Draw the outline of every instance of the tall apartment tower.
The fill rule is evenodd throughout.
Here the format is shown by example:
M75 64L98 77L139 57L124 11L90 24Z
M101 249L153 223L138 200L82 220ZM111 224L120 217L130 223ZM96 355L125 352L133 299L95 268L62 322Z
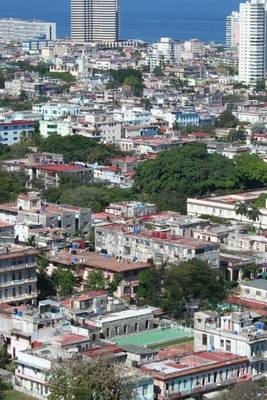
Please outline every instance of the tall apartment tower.
M235 11L233 11L226 19L226 45L228 49L236 49L239 44L239 12Z
M240 4L240 34L239 57L239 80L248 84L252 84L265 79L266 69L266 58L267 54L266 49L266 24L267 20L266 15L266 0L251 0Z
M119 38L119 0L71 0L71 38L74 42L83 43L89 42L94 43L116 42Z

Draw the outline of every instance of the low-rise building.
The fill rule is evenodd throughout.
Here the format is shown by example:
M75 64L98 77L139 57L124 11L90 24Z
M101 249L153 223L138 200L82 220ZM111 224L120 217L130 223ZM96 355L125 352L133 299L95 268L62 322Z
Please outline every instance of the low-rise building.
M100 329L100 337L104 339L127 335L145 331L154 328L154 311L158 309L151 307L146 307L144 308L134 309L130 309L115 313L103 315L98 316L94 318L88 319L88 323L93 327Z
M30 192L27 194L22 194L18 196L16 204L12 203L4 204L0 204L0 220L6 222L13 223L16 225L15 230L17 239L23 242L28 240L29 231L24 229L25 226L38 227L46 227L63 229L68 234L73 235L78 232L85 236L90 233L91 221L91 211L88 209L76 207L69 205L58 205L44 202L38 192Z
M181 357L177 360L170 359L149 363L142 366L143 371L150 374L154 379L154 383L155 399L160 400L188 398L188 396L199 395L209 391L228 386L251 379L249 373L249 363L247 357L238 356L233 354L227 354L223 352L212 352L203 351L197 352Z
M19 143L21 137L23 133L27 136L32 132L34 131L34 122L30 120L13 120L15 121L7 122L0 122L0 143L7 145L11 145Z
M246 282L244 281L240 283L240 288L241 290L240 297L245 299L247 300L251 300L257 302L267 303L267 280L265 279L258 279Z
M250 363L249 370L249 374L254 378L265 374L267 370L266 356L267 352L267 336L265 328L265 324L261 322L261 316L253 311L239 312L235 312L223 315L219 315L217 312L207 311L205 312L197 312L194 316L194 345L195 351L217 351L229 353L233 353L239 356L248 358Z
M205 215L209 216L218 217L230 220L234 220L247 223L252 223L263 228L267 228L267 208L260 208L260 214L257 220L253 221L245 215L238 214L236 210L236 205L241 202L248 206L254 202L262 194L266 194L267 192L266 190L255 190L245 192L200 198L187 198L187 214L193 216L198 216Z
M109 257L104 254L99 254L92 252L77 249L74 254L65 250L60 251L57 255L50 258L50 262L54 269L60 266L64 268L70 268L74 265L76 265L76 272L79 277L82 277L81 285L83 287L88 275L91 271L101 271L107 281L113 281L118 273L121 277L121 281L114 295L119 298L130 300L136 296L137 289L139 284L138 275L150 267L150 264L146 263L119 260L114 257Z

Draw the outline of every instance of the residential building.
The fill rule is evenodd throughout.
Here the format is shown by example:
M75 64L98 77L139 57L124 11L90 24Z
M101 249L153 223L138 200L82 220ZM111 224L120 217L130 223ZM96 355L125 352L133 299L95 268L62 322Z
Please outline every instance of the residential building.
M240 4L240 34L239 57L239 79L247 84L252 84L265 79L267 55L266 52L266 0L250 0Z
M119 40L119 0L71 0L71 39L75 42L82 43L91 42L95 43L116 42Z
M91 225L91 211L88 209L76 207L69 205L58 205L44 202L39 193L33 192L29 192L27 195L23 194L18 196L16 204L12 203L4 204L0 204L0 220L2 221L16 224L15 230L17 238L21 241L26 241L30 238L25 235L25 230L28 235L28 229L24 230L29 226L35 227L41 227L60 228L70 235L73 235L79 231L86 236L89 234Z
M77 249L74 253L63 250L56 255L50 258L49 260L54 269L58 267L69 268L76 264L76 272L81 281L81 285L83 288L90 271L101 271L107 281L113 281L118 273L122 279L114 295L115 297L127 300L135 299L139 282L138 277L139 273L144 271L151 267L149 263L142 263L118 260L114 257L107 257L106 255Z
M38 252L32 248L20 246L10 243L2 243L0 247L0 303L4 304L5 303L17 305L23 303L31 304L36 302L37 296L37 277L36 273L37 265L37 258Z
M154 263L159 264L163 262L178 263L184 261L188 261L194 258L198 258L209 263L212 266L216 268L219 266L219 244L206 242L177 235L173 235L169 232L157 230L150 230L143 227L139 224L135 225L115 224L109 224L105 225L98 225L95 229L95 247L97 252L111 256L115 256L122 260L128 260L142 262L147 262L152 259Z
M16 374L16 388L20 391L25 392L42 400L48 399L49 394L48 379L52 366L65 360L82 361L97 352L98 349L87 350L83 349L84 346L82 341L84 336L72 334L65 334L62 338L62 347L55 344L49 344L21 352L18 355ZM154 400L153 380L149 375L138 369L121 364L113 365L127 386L129 385L132 389L135 400ZM64 345L68 342L72 343L72 350ZM108 350L112 351L109 346ZM80 353L83 350L83 354Z
M88 319L88 321L92 327L100 329L100 337L105 339L114 337L127 335L145 331L154 328L154 312L156 309L152 307L147 307L143 308L135 309L130 309L115 313L108 314Z
M29 133L30 133L34 131L34 121L28 120L15 120L17 121L5 122L0 122L0 142L1 144L10 145L16 144L20 141L22 134L25 134L27 137Z
M59 104L52 103L49 103L45 104L34 104L33 107L33 112L39 114L41 114L44 120L52 120L52 121L58 118L63 118L69 116L77 116L81 113L80 107L72 104L67 104L57 103Z
M248 358L218 351L214 352L201 351L180 357L176 360L168 359L161 361L155 361L144 365L140 368L145 372L151 375L154 379L154 385L155 399L162 400L187 398L191 395L199 395L217 389L248 380L250 380Z
M52 40L56 40L56 23L40 21L32 20L34 21L18 19L10 18L2 18L0 21L0 38L7 42L16 41L22 42L22 41L42 39L51 41Z
M267 208L261 208L259 217L256 221L252 221L245 215L238 214L236 211L236 206L239 202L244 203L248 206L256 200L263 192L263 194L267 193L267 190L255 190L251 191L207 197L201 198L187 198L187 214L191 216L195 216L207 215L211 216L218 217L230 220L234 220L247 223L252 223L257 226L260 226L265 229L267 228Z
M217 312L207 311L205 312L197 312L194 316L194 345L195 351L204 351L233 353L239 356L248 358L250 363L249 369L248 373L254 378L265 374L267 370L266 356L267 352L267 337L265 329L265 324L261 322L262 317L258 314L252 311L240 312L235 312L223 315L219 315Z
M247 300L251 300L257 302L267 303L267 280L265 279L255 279L257 280L247 281L242 281L240 284L241 294L240 292L240 297L245 299Z
M239 43L239 12L235 11L233 11L226 19L226 45L228 49L236 49Z

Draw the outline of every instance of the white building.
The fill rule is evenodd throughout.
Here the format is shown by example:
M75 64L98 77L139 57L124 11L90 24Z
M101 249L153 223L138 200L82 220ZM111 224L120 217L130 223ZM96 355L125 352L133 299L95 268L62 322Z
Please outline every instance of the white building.
M223 218L229 220L234 220L246 223L252 223L257 226L261 226L263 229L267 229L267 208L261 208L259 217L256 222L249 219L246 215L241 215L236 212L236 206L239 202L244 203L249 207L262 193L266 195L267 191L265 190L254 190L256 191L251 191L232 194L228 194L216 196L212 196L203 198L187 198L187 213L188 215L197 217L203 215L205 215Z
M222 352L231 353L248 358L250 362L250 368L249 372L252 377L258 377L267 373L267 337L264 324L260 322L261 316L253 312L236 312L220 316L217 312L207 311L205 312L196 312L194 318L194 347L195 351L207 351L214 352L218 351Z
M57 118L61 118L69 116L78 116L81 112L80 107L75 105L69 104L62 104L64 103L57 104L53 103L49 103L47 104L34 104L33 107L33 112L42 115L44 120L52 120Z
M235 11L233 11L226 19L226 45L228 49L232 49L237 47L239 43L239 12Z
M8 18L10 19L0 19L0 38L8 42L13 41L23 41L40 39L51 40L56 40L56 23L47 22L41 21L34 21L27 20Z
M74 42L84 43L85 42L101 43L118 41L119 37L119 0L71 0L71 37Z
M256 279L256 280L245 282L245 281L240 284L241 293L241 297L245 299L266 303L267 303L267 280L263 279Z
M239 58L239 80L249 84L259 81L264 80L266 71L266 0L251 0L240 4L240 35Z

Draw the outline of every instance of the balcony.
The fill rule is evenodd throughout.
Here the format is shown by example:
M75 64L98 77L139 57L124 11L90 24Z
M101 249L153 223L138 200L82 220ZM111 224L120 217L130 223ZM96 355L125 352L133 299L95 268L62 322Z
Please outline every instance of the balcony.
M36 283L37 281L37 277L33 277L35 278L30 278L18 280L9 281L9 282L0 283L0 288L13 287L18 285L22 285Z

